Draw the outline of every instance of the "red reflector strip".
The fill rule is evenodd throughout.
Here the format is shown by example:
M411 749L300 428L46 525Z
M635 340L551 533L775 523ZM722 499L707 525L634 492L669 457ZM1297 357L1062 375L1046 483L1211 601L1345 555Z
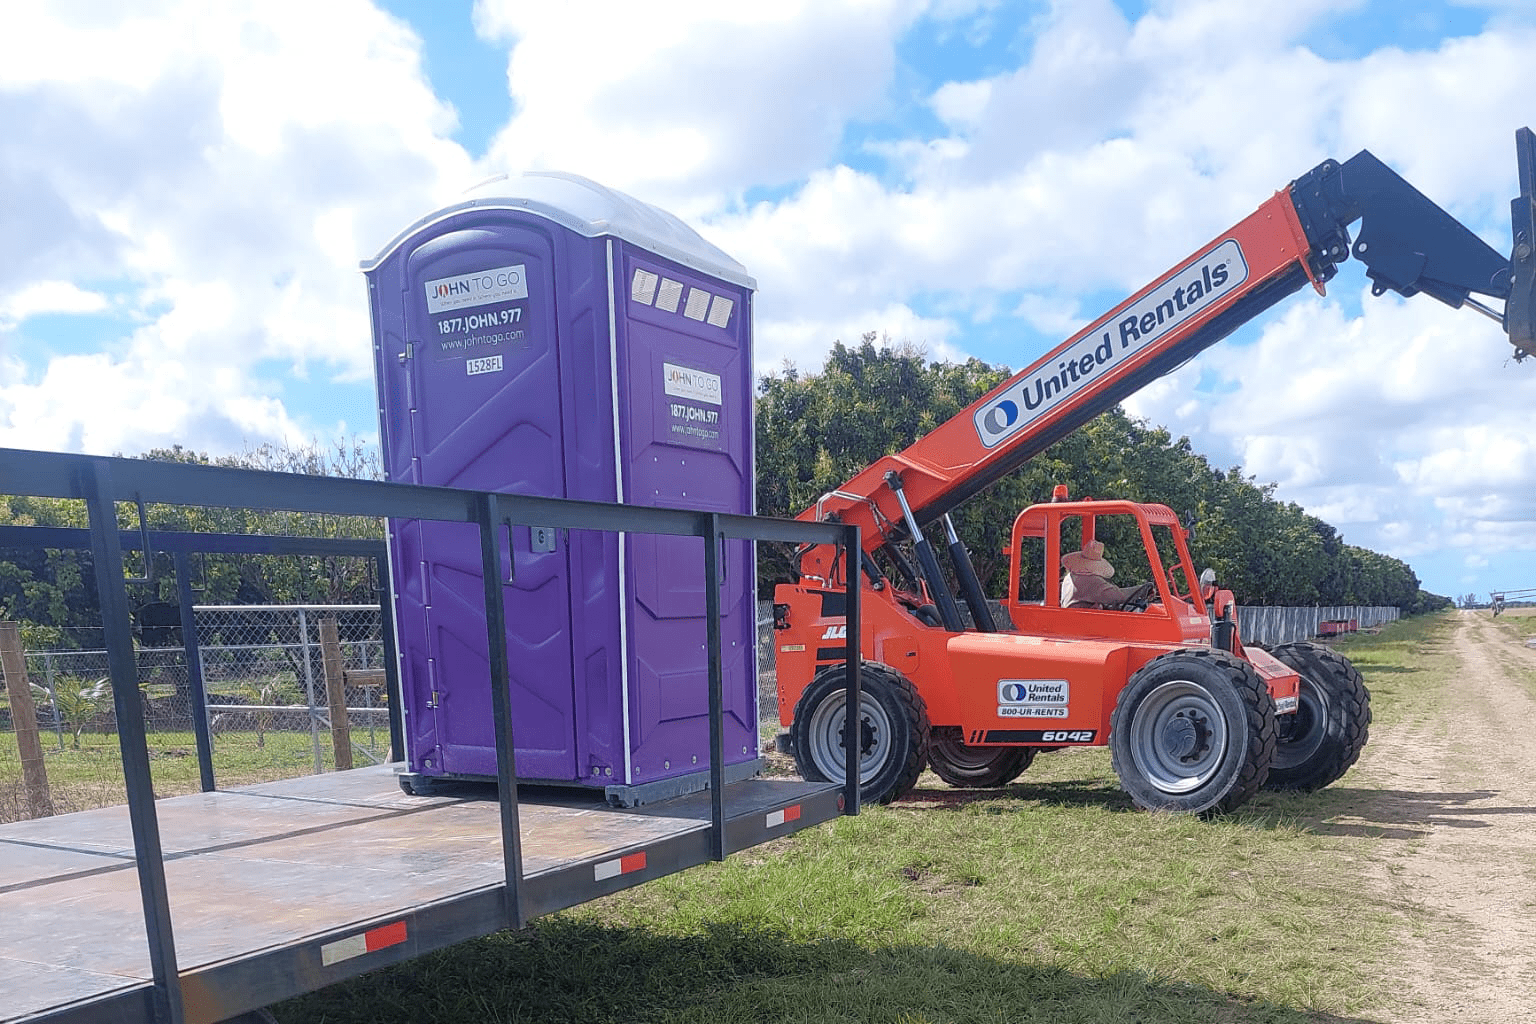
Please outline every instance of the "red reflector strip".
M782 810L769 813L766 817L766 827L771 828L780 826L788 822L798 820L801 816L801 805L794 805Z
M386 925L324 945L320 949L322 964L329 965L404 943L407 939L407 923L403 920Z
M641 870L647 866L647 856L645 851L640 851L620 858L599 863L594 866L595 880L600 881Z
M367 951L372 952L405 942L407 937L406 921L402 920L391 924L373 929L364 934L367 945Z

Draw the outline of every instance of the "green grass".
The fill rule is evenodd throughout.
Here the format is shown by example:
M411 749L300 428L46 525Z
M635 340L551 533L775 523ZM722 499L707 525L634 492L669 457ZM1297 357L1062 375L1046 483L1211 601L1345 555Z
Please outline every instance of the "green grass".
M417 1021L751 1021L1330 1022L1392 1019L1395 939L1411 911L1361 878L1386 860L1382 828L1357 825L1359 808L1379 794L1351 776L1316 794L1263 794L1236 815L1210 821L1135 812L1112 776L1105 750L1042 755L1019 782L1000 791L952 791L930 775L908 800L861 814L535 922L523 932L492 935L276 1007L280 1021L372 1022ZM1367 676L1378 726L1431 710L1422 705L1447 684L1449 619L1441 616L1403 622L1341 645Z
M1362 871L1390 869L1381 826L1356 824L1378 793L1351 775L1315 795L1263 794L1236 815L1210 821L1136 812L1119 789L1103 749L1043 755L1018 782L1002 790L958 791L927 775L909 798L550 917L520 932L489 936L278 1005L278 1020L346 1024L445 1021L819 1021L1258 1022L1319 1024L1392 1019L1395 941L1415 912L1363 880ZM1447 616L1410 620L1339 645L1367 676L1378 726L1431 714L1453 668ZM308 772L312 757L306 732L269 733L262 751L252 732L217 737L220 784ZM111 786L122 800L115 737L85 734L80 751L48 749L55 792ZM152 733L153 771L161 792L195 790L197 772L191 733ZM14 764L14 738L0 735L0 765Z
M1455 660L1450 648L1449 635L1453 627L1452 613L1440 613L1397 621L1377 634L1356 634L1341 638L1332 646L1350 659L1365 677L1371 696L1372 711L1377 722L1393 720L1406 712L1414 713L1424 708L1424 690L1434 688L1452 671Z
M115 733L83 732L75 750L72 737L66 730L61 750L56 733L43 731L41 738L52 803L59 813L124 803L126 796L119 741ZM229 731L213 736L215 776L220 788L310 774L315 770L310 731L267 730L262 741L254 731ZM158 797L198 791L200 782L195 736L189 731L151 731L148 736L151 771ZM0 823L28 817L15 733L0 731ZM320 733L322 764L327 771L334 767L330 731L325 727ZM368 730L353 728L353 739L366 745ZM388 729L377 730L380 747L387 751ZM368 763L354 753L354 765Z
M975 795L923 788L916 799L816 828L796 837L544 919L523 933L493 936L287 1004L278 1018L293 1021L551 1020L632 1021L1321 1021L1380 1000L1365 965L1382 955L1389 921L1337 863L1339 840L1309 832L1284 805L1213 822L1132 812L1092 755L1056 757L1073 779Z

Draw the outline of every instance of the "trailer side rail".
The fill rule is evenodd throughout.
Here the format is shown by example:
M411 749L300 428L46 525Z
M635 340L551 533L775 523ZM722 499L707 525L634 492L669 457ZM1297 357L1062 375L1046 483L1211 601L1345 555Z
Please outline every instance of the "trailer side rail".
M527 523L576 529L705 538L702 570L707 580L718 579L720 541L725 538L839 545L851 566L860 552L858 527L404 484L317 477L189 464L0 449L0 492L84 501L115 702L133 848L153 982L143 1007L145 1019L174 1024L187 1020L191 996L196 1020L217 1020L330 982L288 973L286 989L230 996L252 985L251 960L188 977L178 970L161 832L152 785L144 709L139 696L123 550L131 545L118 526L117 503L130 502L137 508L139 544L148 565L157 540L184 559L187 542L149 532L144 510L151 503L376 517L416 518L476 524L480 531L494 715L503 865L503 884L481 894L471 933L523 926L530 917L558 907L547 886L530 886L524 870L501 584L502 529ZM705 585L711 760L708 826L670 841L660 869L675 855L678 867L699 862L680 848L707 841L709 860L767 837L774 811L759 825L749 816L727 819L723 746L723 669L718 588ZM857 574L848 573L848 707L859 706ZM843 813L858 813L857 744L849 744L845 786L838 799ZM215 984L220 970L236 982L232 988Z

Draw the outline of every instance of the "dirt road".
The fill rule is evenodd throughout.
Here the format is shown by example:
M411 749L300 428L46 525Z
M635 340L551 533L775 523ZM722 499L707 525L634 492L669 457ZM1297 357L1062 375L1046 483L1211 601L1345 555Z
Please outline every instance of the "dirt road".
M1406 926L1406 951L1393 986L1412 1005L1388 1018L1414 1024L1455 1020L1491 1024L1525 1024L1536 1019L1536 700L1531 696L1536 675L1536 652L1522 643L1527 635L1536 635L1536 617L1518 637L1496 624L1487 611L1458 611L1448 647L1431 655L1451 668L1440 694L1414 698L1392 727L1373 726L1367 752L1349 778L1362 792L1350 815L1333 820L1363 838L1380 837L1374 878L1391 904L1422 925ZM1378 683L1408 693L1413 687L1383 676Z

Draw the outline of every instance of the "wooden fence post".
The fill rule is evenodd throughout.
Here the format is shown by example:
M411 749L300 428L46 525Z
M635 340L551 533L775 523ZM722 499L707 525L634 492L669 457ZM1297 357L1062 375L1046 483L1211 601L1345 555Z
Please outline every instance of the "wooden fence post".
M336 617L326 616L320 620L319 626L323 671L325 680L333 744L335 766L338 771L353 768L349 723L346 704L343 665Z
M30 812L34 818L54 815L39 733L36 709L29 684L18 622L0 622L0 666L8 695L13 726L16 732L24 783Z

